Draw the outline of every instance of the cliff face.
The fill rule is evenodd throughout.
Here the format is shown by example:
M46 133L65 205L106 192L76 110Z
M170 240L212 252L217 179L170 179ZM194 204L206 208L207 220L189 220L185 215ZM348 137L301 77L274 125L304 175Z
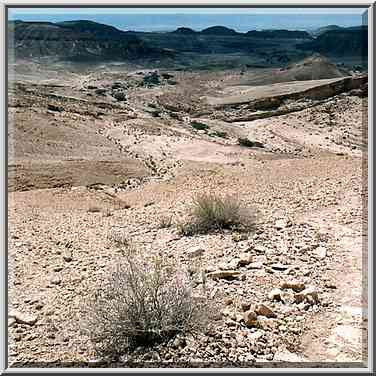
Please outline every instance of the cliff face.
M297 48L321 53L326 55L341 56L366 56L368 52L368 31L367 27L361 27L359 28L353 28L334 30L327 31L316 38L315 40L297 45Z
M131 33L122 31L113 27L89 21L73 21L57 23L43 22L29 22L15 21L8 24L9 40L9 48L14 48L16 57L25 58L40 57L51 56L73 61L100 60L115 59L113 60L136 59L145 56L151 57L163 52L152 48Z

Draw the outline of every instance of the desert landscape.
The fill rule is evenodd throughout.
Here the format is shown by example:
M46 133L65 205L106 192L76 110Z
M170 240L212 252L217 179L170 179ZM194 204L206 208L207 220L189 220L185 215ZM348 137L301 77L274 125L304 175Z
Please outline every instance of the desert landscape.
M223 26L214 26L197 32L184 25L173 32L126 32L94 22L78 21L56 23L8 21L8 81L8 355L9 367L309 367L363 367L367 359L367 141L367 27L330 27L314 32L281 30L239 32ZM184 271L190 288L184 291L192 318L198 312L210 322L194 334L186 330L160 331L158 341L149 340L127 347L116 338L114 354L104 344L106 335L120 335L120 328L99 326L98 312L110 310L106 305L94 311L90 302L116 266L136 262L155 259ZM198 209L213 210L223 205L222 217L213 224L207 215L205 224ZM174 285L169 309L176 310L180 289ZM128 287L118 282L118 291ZM106 347L106 357L97 349Z

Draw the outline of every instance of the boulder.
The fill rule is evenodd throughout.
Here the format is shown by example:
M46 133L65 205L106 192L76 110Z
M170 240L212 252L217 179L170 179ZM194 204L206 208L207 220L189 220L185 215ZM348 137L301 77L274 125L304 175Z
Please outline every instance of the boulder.
M277 316L270 308L263 304L259 304L255 306L255 311L257 315L264 316L268 318L276 318Z

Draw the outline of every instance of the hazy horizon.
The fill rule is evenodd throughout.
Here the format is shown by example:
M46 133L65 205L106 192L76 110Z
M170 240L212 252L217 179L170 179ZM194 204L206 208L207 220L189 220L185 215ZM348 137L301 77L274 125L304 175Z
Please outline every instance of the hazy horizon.
M219 25L228 27L240 32L245 32L251 30L274 29L305 30L312 30L329 25L336 25L344 27L358 26L364 24L364 18L363 14L366 9L356 9L342 8L321 10L317 8L291 9L268 9L258 8L232 9L217 8L209 9L202 9L194 8L183 11L179 9L164 9L130 9L124 8L116 10L108 8L100 9L81 8L77 9L71 8L62 9L28 8L9 9L9 20L56 22L78 20L89 20L113 26L121 30L144 31L172 31L179 27L188 27L198 31L211 26Z

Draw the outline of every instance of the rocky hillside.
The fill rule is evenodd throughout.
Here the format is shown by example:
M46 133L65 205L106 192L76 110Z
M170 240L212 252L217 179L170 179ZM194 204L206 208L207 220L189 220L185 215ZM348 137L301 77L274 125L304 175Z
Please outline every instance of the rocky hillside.
M246 35L252 37L257 38L274 39L278 38L297 39L312 39L312 37L308 32L304 31L300 31L294 30L296 31L284 30L271 30L259 31L253 30L247 32Z
M70 21L58 23L46 22L34 22L12 21L8 22L9 40L9 48L14 48L17 57L24 58L29 58L51 56L73 61L112 60L120 60L124 59L131 60L143 57L151 57L160 55L166 52L151 47L131 33L119 30L114 27L90 21L80 21Z
M353 56L355 55L366 56L368 49L368 40L367 36L368 32L368 27L360 27L358 28L346 28L335 30L330 30L318 36L315 40L297 45L299 49L317 52L327 55L336 56Z

